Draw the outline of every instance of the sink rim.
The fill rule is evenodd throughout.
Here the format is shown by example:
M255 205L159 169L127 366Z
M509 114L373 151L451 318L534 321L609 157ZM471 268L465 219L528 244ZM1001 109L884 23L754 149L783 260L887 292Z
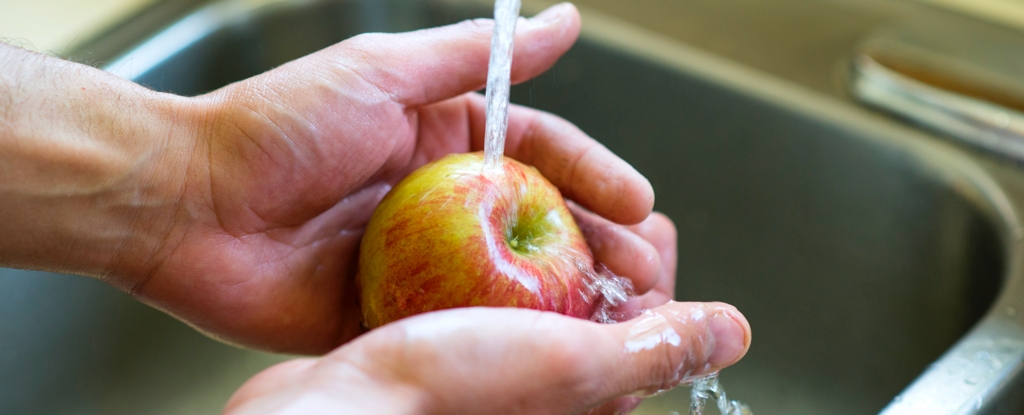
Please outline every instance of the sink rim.
M950 180L950 187L968 200L973 200L997 226L1006 261L1002 284L996 299L980 321L891 402L881 413L887 415L912 414L976 414L991 410L1014 377L1020 377L1024 363L1024 323L1020 317L1024 312L1024 231L1019 220L1021 207L1012 202L1001 185L976 161L962 149L920 131L863 111L858 107L774 76L751 69L594 11L580 8L585 20L583 34L624 51L681 70L694 73L728 87L741 88L744 92L839 126L868 132L867 139L893 146L914 157L924 168L931 169ZM977 356L979 351L984 351L1005 362L998 370L992 370L987 362ZM1004 310L1021 310L1010 315Z

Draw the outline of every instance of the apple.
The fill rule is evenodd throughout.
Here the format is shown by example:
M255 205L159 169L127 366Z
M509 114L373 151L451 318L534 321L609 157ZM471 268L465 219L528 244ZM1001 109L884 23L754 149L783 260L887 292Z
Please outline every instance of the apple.
M364 325L371 329L405 317L437 310L471 306L518 307L556 312L582 318L590 318L602 294L592 284L596 275L593 257L560 192L534 168L505 157L502 169L484 169L483 153L449 155L422 167L403 179L383 199L371 217L361 243L357 279Z

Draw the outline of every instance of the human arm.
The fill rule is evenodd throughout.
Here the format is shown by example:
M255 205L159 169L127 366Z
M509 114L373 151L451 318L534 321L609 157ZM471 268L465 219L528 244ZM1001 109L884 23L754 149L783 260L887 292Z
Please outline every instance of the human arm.
M182 196L190 156L198 142L180 138L198 136L193 108L186 98L156 93L101 71L0 43L0 154L0 231L6 236L0 240L0 265L4 266L90 275L130 290L127 275L145 273L168 229L174 225L171 212Z
M322 353L362 333L351 276L363 224L389 186L417 167L444 154L482 148L483 101L474 91L485 81L491 22L482 20L411 33L362 35L252 78L191 99L153 92L95 69L6 47L3 64L19 67L0 86L10 99L4 114L5 169L1 172L4 222L0 229L10 236L0 248L0 264L97 276L221 340L258 348L303 353ZM598 227L582 223L594 247L598 260L631 279L641 293L655 285L659 257L650 244L612 223L637 223L648 215L654 198L649 183L632 168L569 123L549 114L514 106L511 113L506 155L536 166L572 200L603 217ZM524 81L548 68L576 39L580 18L571 6L561 6L538 18L519 23L513 81Z

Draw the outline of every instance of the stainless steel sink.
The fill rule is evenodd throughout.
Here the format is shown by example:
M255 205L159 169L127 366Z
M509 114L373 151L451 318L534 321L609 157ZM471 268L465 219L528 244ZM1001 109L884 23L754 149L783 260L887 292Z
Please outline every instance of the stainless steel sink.
M651 179L658 195L656 207L676 220L680 231L678 300L715 300L733 303L749 318L754 332L753 348L744 360L721 374L730 397L746 401L758 414L876 414L888 405L887 413L1023 413L1020 364L1024 351L1021 228L1017 218L1024 175L1018 168L994 163L831 96L711 55L603 15L584 10L584 37L551 71L513 90L513 100L550 111L569 119L630 162ZM0 270L0 413L215 413L235 388L258 369L284 358L223 346L99 283L73 277ZM247 77L364 31L406 31L491 14L486 3L452 0L322 1L240 0L205 2L166 0L82 47L70 57L90 62L155 89L186 95L199 94ZM636 413L659 414L688 407L688 391L680 389L649 400ZM527 1L527 13L540 6Z

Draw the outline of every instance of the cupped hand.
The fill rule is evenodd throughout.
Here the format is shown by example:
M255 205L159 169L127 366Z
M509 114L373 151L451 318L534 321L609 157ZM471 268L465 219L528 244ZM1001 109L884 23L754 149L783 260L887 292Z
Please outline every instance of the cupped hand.
M474 20L450 26L408 33L361 35L271 71L189 100L191 143L170 153L180 159L184 176L168 233L147 261L122 266L132 278L113 282L145 301L226 342L268 350L299 353L324 353L362 333L353 277L362 230L377 203L394 184L417 167L449 153L479 150L483 148L484 102L475 92L485 84L492 21ZM675 256L674 250L658 252L649 241L623 225L638 224L650 215L654 197L649 183L629 165L569 123L548 113L512 106L505 155L535 166L578 206L574 208L598 261L632 280L639 293L654 291L633 301L634 308L658 305L670 299L675 275L659 279L662 262ZM575 8L565 3L517 24L512 82L522 82L548 69L576 40L581 22ZM568 323L552 317L539 317L555 326ZM509 316L533 316L509 311Z
M385 415L476 414L626 414L638 405L645 395L673 387L679 383L735 363L746 353L751 341L750 325L734 307L719 303L665 303L675 274L675 233L666 217L656 214L628 231L650 242L665 255L658 269L661 279L649 293L634 299L632 306L647 309L637 317L619 324L599 324L533 310L472 308L429 313L385 325L320 358L292 360L270 368L253 377L237 391L224 409L228 415L346 413L371 413Z
M664 303L663 286L635 299L639 307L651 302L660 304L629 321L617 324L599 324L533 310L472 308L429 313L385 325L318 359L300 359L279 364L256 375L237 391L225 408L226 415L268 414L369 413L386 415L473 414L624 414L634 409L645 395L673 387L679 383L735 363L746 353L751 339L749 323L733 307L718 303ZM653 242L660 252L672 252L675 248L674 234L663 216L654 216L633 229L636 235ZM675 261L670 257L659 266L664 282L675 272Z

